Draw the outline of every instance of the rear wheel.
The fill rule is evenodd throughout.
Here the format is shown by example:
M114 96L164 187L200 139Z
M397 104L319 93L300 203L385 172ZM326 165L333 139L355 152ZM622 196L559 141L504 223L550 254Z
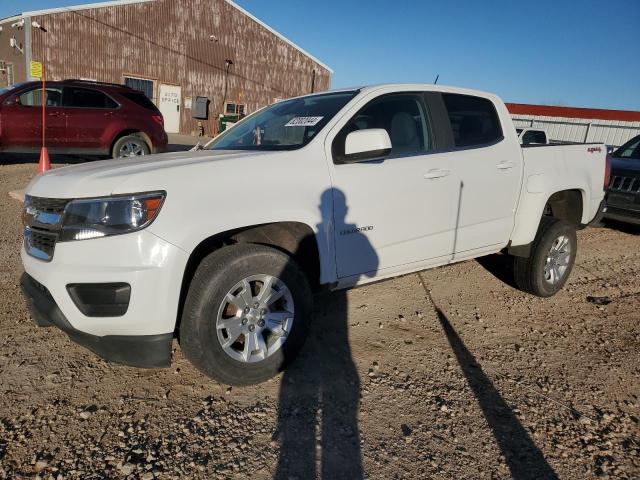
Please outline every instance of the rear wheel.
M142 137L135 135L127 135L117 140L113 147L112 156L114 158L136 157L139 156L147 155L151 152L149 147Z
M541 297L550 297L559 291L567 281L573 267L577 250L577 240L575 228L567 222L549 217L543 217L535 239L531 246L531 251L529 257L514 257L514 276L517 286L522 290Z
M180 329L180 344L187 358L201 371L212 378L229 385L247 385L265 381L284 369L297 355L305 340L312 310L312 296L306 277L294 261L287 255L275 249L258 245L242 244L220 249L206 257L197 269L186 298Z

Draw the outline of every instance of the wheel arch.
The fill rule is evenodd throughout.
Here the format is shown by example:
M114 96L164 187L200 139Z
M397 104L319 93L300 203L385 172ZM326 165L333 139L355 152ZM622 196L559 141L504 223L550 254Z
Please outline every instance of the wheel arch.
M153 143L148 135L142 131L135 129L125 129L118 132L113 138L111 142L109 150L109 154L113 154L113 150L117 142L122 138L129 135L134 135L138 136L144 140L148 147L150 152L153 152Z
M581 228L585 223L584 215L587 211L587 198L585 190L579 187L562 189L545 193L528 194L524 201L519 206L516 215L516 222L508 248L509 252L521 256L528 256L527 248L534 239L544 217L550 217L565 220L576 228Z
M249 243L263 245L277 249L293 257L300 266L308 278L310 286L315 290L320 287L320 249L313 229L305 223L287 221L248 226L225 231L205 238L192 250L184 270L179 300L175 331L178 332L185 300L197 268L205 257L218 249L240 243Z
M584 207L586 199L586 193L580 189L568 189L556 192L549 196L543 210L543 216L548 216L566 221L575 227L579 227L583 223Z

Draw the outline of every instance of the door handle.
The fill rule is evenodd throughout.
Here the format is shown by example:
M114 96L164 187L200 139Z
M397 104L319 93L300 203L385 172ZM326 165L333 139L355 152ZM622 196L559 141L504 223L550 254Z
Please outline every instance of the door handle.
M504 161L506 162L501 162L496 165L497 168L502 170L507 169L513 168L515 166L514 162L510 161Z
M445 177L451 174L450 170L446 169L432 169L427 172L424 176L425 179L433 179Z
M104 115L106 117L111 117L115 114L112 112L105 112Z
M54 117L58 117L62 114L59 112L50 112L49 111L48 116Z

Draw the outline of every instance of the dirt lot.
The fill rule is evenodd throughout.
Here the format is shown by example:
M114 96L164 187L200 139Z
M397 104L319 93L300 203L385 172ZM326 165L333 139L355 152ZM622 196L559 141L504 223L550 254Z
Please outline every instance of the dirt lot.
M54 329L37 329L30 319L19 292L21 228L19 203L8 198L7 192L25 185L36 167L32 164L0 165L0 478L220 478L381 478L506 478L527 479L640 478L640 231L629 227L590 229L579 232L579 257L567 289L552 299L543 300L520 293L498 278L510 279L502 257L495 256L382 282L344 293L324 294L316 299L316 322L302 356L286 374L257 387L231 389L207 379L187 363L176 342L172 368L164 370L141 370L105 363ZM608 296L612 303L598 306L586 298Z

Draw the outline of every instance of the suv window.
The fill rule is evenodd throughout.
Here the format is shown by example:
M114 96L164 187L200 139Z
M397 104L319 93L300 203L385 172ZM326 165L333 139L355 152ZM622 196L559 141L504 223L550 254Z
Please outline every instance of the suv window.
M500 122L493 103L487 99L467 95L443 93L442 95L449 117L456 147L463 147L480 146L501 140L503 136Z
M122 96L136 104L148 110L154 111L158 111L156 106L144 93L140 92L119 92L121 96Z
M621 158L640 159L640 137L634 139L630 142L626 144L613 154L613 156Z
M21 106L34 106L32 107L42 106L42 88L35 88L19 94L19 98ZM57 107L61 105L62 101L62 93L63 91L61 87L48 87L46 90L46 105L50 107Z
M360 110L342 129L335 138L332 147L334 159L339 163L344 155L345 142L348 134L358 130L381 128L387 131L391 140L392 147L391 156L404 156L423 153L433 149L433 143L428 125L422 96L414 94L391 94L374 99Z
M112 99L105 94L99 91L85 88L67 87L66 90L64 100L64 106L66 107L107 109L117 108L118 104Z

